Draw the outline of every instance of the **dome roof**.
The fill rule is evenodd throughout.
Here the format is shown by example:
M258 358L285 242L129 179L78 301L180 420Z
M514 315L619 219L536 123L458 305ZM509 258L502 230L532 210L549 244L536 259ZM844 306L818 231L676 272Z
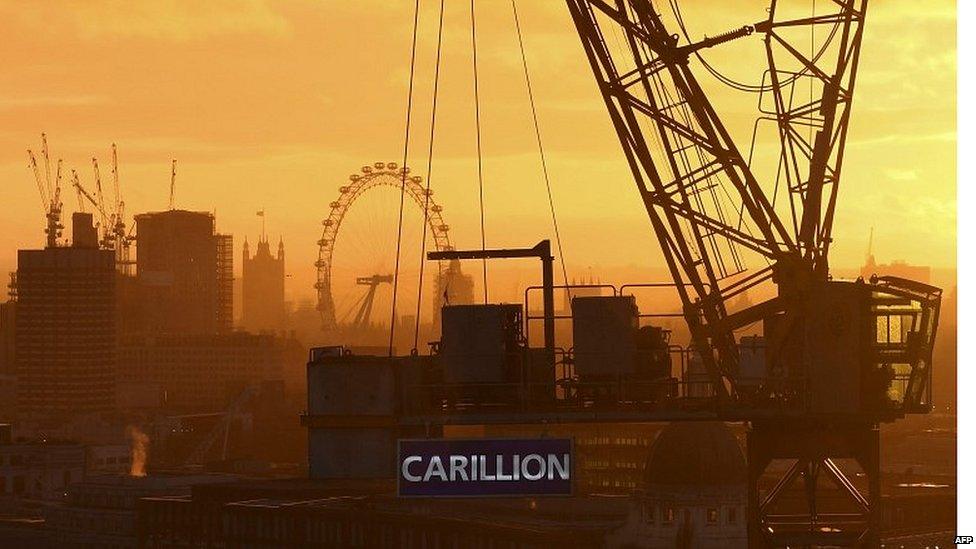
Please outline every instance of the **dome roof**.
M658 485L712 486L746 483L747 471L745 459L734 434L723 422L674 422L660 432L652 445L645 468L645 486Z

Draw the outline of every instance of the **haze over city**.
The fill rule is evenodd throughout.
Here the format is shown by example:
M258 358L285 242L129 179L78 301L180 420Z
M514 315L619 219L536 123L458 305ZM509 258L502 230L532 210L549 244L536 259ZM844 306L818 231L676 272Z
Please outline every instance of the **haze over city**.
M364 163L401 161L410 36L410 3L358 2L354 5L308 2L185 3L93 2L64 9L53 3L2 6L9 45L0 97L0 176L5 182L0 198L25 207L8 208L0 244L6 250L40 244L42 218L24 149L35 145L40 131L49 133L52 149L91 186L90 156L108 157L110 143L118 143L123 190L129 212L166 209L171 159L178 159L176 203L182 209L216 211L220 231L254 239L262 226L254 212L265 208L269 234L283 237L289 251L287 291L291 300L313 297L318 234L339 186ZM835 268L853 270L862 265L871 227L878 261L900 260L933 266L942 285L954 285L955 243L955 95L954 2L929 2L923 12L906 0L873 4L861 62L832 253ZM525 42L570 278L591 272L616 282L662 275L660 253L563 5L528 2L520 8ZM490 246L529 246L552 231L508 1L480 2L479 34L485 187L486 240ZM477 179L466 7L448 5L432 186L458 248L479 246ZM410 166L419 173L425 170L437 6L422 9ZM690 3L684 8L692 35L711 35L763 17L763 1ZM733 77L752 83L764 59L759 37L707 52L713 65ZM713 95L740 143L748 141L755 106L752 96L713 86ZM494 266L502 299L517 299L516 281L534 276L534 267L506 276L511 266ZM0 254L0 270L14 270L13 253ZM774 144L775 131L760 132L760 148ZM74 197L65 194L66 209L75 208Z
M973 541L957 529L957 427L966 406L957 396L957 249L956 4L950 0L488 0L234 0L0 2L5 42L0 88L0 267L5 291L0 303L0 547L295 547L474 547L660 549L759 549L789 547L946 547Z

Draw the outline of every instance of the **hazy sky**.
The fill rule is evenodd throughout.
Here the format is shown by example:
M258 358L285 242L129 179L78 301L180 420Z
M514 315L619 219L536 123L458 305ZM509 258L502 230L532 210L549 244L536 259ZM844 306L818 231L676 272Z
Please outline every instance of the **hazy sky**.
M285 239L292 297L311 296L318 237L338 187L364 163L401 160L412 1L157 1L63 1L0 3L5 32L0 83L0 195L5 215L0 240L0 270L14 270L16 248L41 245L43 217L24 149L39 147L39 133L47 131L53 152L92 186L90 156L98 155L107 180L110 143L118 142L123 190L129 213L166 208L171 158L179 159L176 204L185 209L216 210L219 230L235 234L236 245L261 231L255 212L265 207L269 232ZM870 227L875 227L875 253L881 262L900 259L942 267L955 266L955 7L953 1L876 0L869 11L832 251L835 266L861 264ZM556 0L520 0L522 24L554 189L553 193L571 274L655 267L659 259L654 238L564 5ZM489 246L528 246L551 233L548 207L532 130L509 0L478 1L487 238ZM457 247L480 246L467 2L448 2L440 109L432 183ZM436 1L423 0L412 162L415 172L424 171L429 125ZM763 19L763 2L755 0L696 1L684 4L692 35L713 34ZM756 97L727 91L702 71L699 75L739 142L745 145L755 112ZM752 37L706 55L723 71L754 83L761 75L761 38ZM373 217L360 220L394 239L395 227ZM69 187L63 191L66 210L78 205Z

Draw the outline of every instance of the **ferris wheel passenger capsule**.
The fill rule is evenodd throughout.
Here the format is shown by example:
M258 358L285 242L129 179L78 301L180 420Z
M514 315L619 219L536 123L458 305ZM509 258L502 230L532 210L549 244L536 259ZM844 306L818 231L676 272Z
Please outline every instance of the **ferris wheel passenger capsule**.
M322 225L328 227L333 225L333 221L330 219L325 219L327 220L323 220Z
M415 183L419 183L423 181L423 180L422 176L412 176L411 179L411 181Z
M398 164L394 162L391 162L386 165L387 169L392 170L396 170L398 166Z
M330 203L330 207L334 209L339 207L340 203L338 201L334 201Z
M445 224L443 224L438 227L441 231L445 232L449 231L449 225Z
M411 170L410 169L408 166L403 166L400 171L404 174L409 174Z
M374 168L378 170L382 170L385 168L386 164L383 162L375 162L373 166Z
M372 168L369 166L363 166L361 169L362 173L367 174L373 173L372 172Z
M339 188L339 192L342 194L349 192L350 187L348 186L342 186ZM358 175L357 178L358 180Z

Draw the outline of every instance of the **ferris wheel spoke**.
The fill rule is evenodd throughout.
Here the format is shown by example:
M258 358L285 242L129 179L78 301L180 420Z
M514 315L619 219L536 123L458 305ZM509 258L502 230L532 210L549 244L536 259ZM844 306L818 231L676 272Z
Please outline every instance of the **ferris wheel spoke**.
M357 278L394 275L397 262L397 234L399 225L400 254L397 281L397 320L417 316L419 291L421 322L433 315L431 291L433 279L441 269L424 270L424 280L432 280L428 288L420 286L422 240L427 239L427 251L446 249L450 246L446 231L442 230L441 208L431 199L427 204L429 216L426 231L424 216L425 190L419 177L410 174L402 196L401 173L396 164L377 164L363 168L362 173L351 176L349 183L341 186L339 198L330 203L330 215L323 222L317 277L324 328L336 332L359 312L370 289L369 285L357 284ZM393 283L382 283L373 290L370 324L388 324L393 301ZM400 217L401 198L403 209L402 221Z

